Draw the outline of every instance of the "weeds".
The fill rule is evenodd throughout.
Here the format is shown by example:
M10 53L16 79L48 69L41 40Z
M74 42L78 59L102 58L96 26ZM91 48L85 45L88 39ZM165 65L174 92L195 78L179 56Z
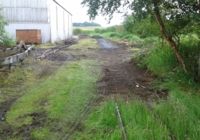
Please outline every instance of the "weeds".
M146 58L142 58L144 59L144 62L148 69L153 72L153 73L157 75L162 76L166 75L168 72L173 71L173 69L177 66L177 62L175 57L172 51L172 49L167 46L160 46L153 48L149 54Z
M120 102L120 108L123 121L124 119L124 124L127 131L128 137L128 139L146 140L151 139L157 140L164 139L168 140L168 132L165 126L164 126L154 119L154 118L143 103L139 102L135 102L135 101L127 104L123 101ZM99 140L103 139L112 140L121 140L122 136L121 131L119 126L115 108L115 103L112 101L108 101L102 104L101 107L98 107L97 110L92 113L85 123L85 129L83 132L76 134L75 139L95 139Z
M54 76L52 76L44 81L41 81L40 85L30 87L30 89L26 91L26 94L20 98L18 100L14 106L10 110L7 114L6 118L8 123L15 129L15 131L19 130L23 126L28 126L34 124L34 116L30 115L38 112L43 112L47 114L47 118L52 121L50 124L47 120L46 122L41 122L45 128L40 131L33 130L32 137L37 138L46 139L46 135L48 135L48 131L53 129L59 128L63 130L62 132L56 131L50 132L53 136L50 138L57 137L62 137L64 133L68 129L69 125L66 128L65 124L69 124L73 122L79 114L83 108L85 104L87 104L91 98L95 96L95 83L98 78L99 72L97 67L95 73L90 71L92 66L91 65L97 62L91 61L82 61L80 62L74 62L67 66L66 65L59 69ZM61 123L53 123L55 122L63 122ZM42 117L40 115L40 120ZM34 127L39 127L38 125Z
M121 139L121 135L119 126L118 125L118 121L115 112L115 105L113 101L104 103L99 107L91 114L90 115L84 124L85 129L84 130L84 131L74 135L74 139L80 140L89 139L94 139L99 140L103 139L108 140L119 140Z
M170 93L170 97L168 101L162 102L161 103L154 106L155 111L160 117L161 121L165 124L172 134L171 135L172 137L178 139L176 140L189 139L194 140L199 138L200 134L200 124L198 116L199 116L200 111L198 107L199 105L199 96L186 93L179 89L172 83L171 85L173 88Z
M93 49L98 48L98 45L96 40L95 39L87 38L89 39L84 39L80 40L78 44L73 45L69 48L76 49Z
M14 47L16 45L16 41L12 38L6 33L2 33L0 36L0 46L3 47Z
M128 134L129 139L146 140L150 139L157 140L167 140L168 138L168 131L166 127L162 123L157 120L143 103L139 101L132 101L134 102L126 103L121 103L120 109L121 107L122 114L126 127Z

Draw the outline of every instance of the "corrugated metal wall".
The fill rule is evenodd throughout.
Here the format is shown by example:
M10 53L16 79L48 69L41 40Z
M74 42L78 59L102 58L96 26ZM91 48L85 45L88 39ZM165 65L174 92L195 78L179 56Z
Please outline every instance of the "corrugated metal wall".
M27 30L32 29L41 30L42 39L42 43L45 43L49 41L54 42L59 40L63 40L72 36L72 15L64 8L53 0L0 0L0 4L2 8L3 15L6 19L8 21L8 25L6 27L6 31L14 38L16 38L16 30L23 30L23 29Z
M66 10L61 7L52 0L51 2L50 0L50 18L51 34L51 38L52 42L53 42L66 39L72 37L72 15L66 11Z
M48 11L47 0L0 0L1 1L2 11L3 15L5 18L9 23L16 22L21 22L42 23L47 23L48 21Z

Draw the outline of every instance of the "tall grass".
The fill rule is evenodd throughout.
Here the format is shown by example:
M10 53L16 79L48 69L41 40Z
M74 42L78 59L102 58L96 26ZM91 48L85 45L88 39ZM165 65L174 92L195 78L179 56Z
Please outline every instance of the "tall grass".
M115 113L115 106L114 102L110 101L108 102L102 103L100 107L97 107L97 109L93 111L85 122L84 124L84 128L85 128L82 132L75 134L73 139L80 140L91 139L100 140L104 139L105 140L120 140L121 138L120 128L119 128L118 124L118 120Z
M165 75L171 71L177 66L177 62L173 52L171 48L170 47L166 45L162 46L158 45L157 47L153 48L147 56L148 57L144 58L144 62L148 69L154 73L155 74L160 76L164 76Z
M190 35L181 36L181 38L180 51L183 57L186 64L187 69L189 73L192 76L190 77L194 77L195 80L200 81L200 77L198 77L198 73L200 73L198 68L199 66L198 61L199 63L200 57L200 38L195 34L188 34Z
M135 101L127 104L123 101L120 101L120 110L121 114L127 134L128 139L135 140L150 140L148 139L157 140L163 140L168 139L168 132L165 126L160 123L159 121L155 120L154 116L151 113L147 108L142 102ZM99 140L103 139L110 140L121 140L122 136L121 129L119 125L118 119L115 108L115 103L112 101L108 101L104 103L93 112L84 124L85 125L85 129L81 132L77 134L75 134L74 139L81 139L79 140L88 139L94 139Z
M143 60L144 63L150 71L152 71L155 75L168 77L169 73L175 72L174 73L181 76L180 79L184 79L189 81L192 79L198 81L200 78L199 76L198 78L198 62L200 58L200 40L195 34L188 36L189 35L184 35L181 37L179 49L180 50L180 54L182 55L186 65L187 71L188 69L188 74L180 74L183 73L178 63L174 53L171 48L167 45L160 43L159 43L152 49L150 51Z
M169 99L158 104L155 104L153 108L154 108L155 114L157 114L162 122L166 125L170 132L171 137L178 140L188 139L195 140L199 138L200 136L200 123L199 119L200 111L199 106L200 100L199 96L194 93L199 91L193 91L187 90L189 91L185 92L176 84L178 83L173 82L169 81L171 82L166 82L164 87L170 89L170 95Z
M134 102L126 103L121 103L120 107L125 125L128 134L128 138L134 140L150 140L148 139L155 140L167 140L169 135L168 132L167 128L160 121L156 119L153 115L148 109L145 104L139 101L132 101Z

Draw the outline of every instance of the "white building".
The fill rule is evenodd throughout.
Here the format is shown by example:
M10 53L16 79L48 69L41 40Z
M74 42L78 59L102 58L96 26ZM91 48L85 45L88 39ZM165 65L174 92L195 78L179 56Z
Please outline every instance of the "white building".
M22 40L26 42L33 43L38 43L38 40L42 43L52 42L53 43L56 41L63 40L71 37L72 35L72 14L60 4L57 1L53 0L0 0L1 10L2 14L6 20L8 24L5 28L8 33L14 38L18 41Z

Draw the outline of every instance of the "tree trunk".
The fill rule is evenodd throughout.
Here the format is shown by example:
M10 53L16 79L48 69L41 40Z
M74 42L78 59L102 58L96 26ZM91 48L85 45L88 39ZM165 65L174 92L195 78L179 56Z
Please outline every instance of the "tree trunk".
M154 14L158 24L159 24L161 33L162 35L168 43L172 48L180 65L181 65L185 73L186 72L187 74L187 71L185 63L182 56L179 53L178 48L176 43L173 39L171 35L167 33L164 23L161 17L160 12L158 5L158 0L153 0L154 8Z
M198 65L198 77L197 79L200 83L200 56L199 54Z

